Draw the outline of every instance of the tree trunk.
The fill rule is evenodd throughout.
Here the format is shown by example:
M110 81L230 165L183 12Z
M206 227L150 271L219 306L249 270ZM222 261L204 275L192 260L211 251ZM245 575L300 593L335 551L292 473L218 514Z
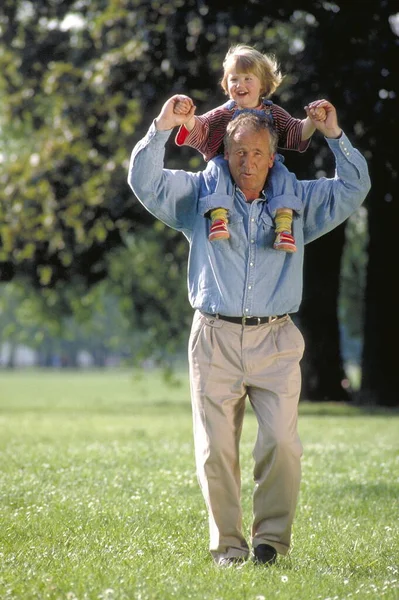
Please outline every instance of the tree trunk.
M303 300L298 316L298 323L305 339L305 351L302 363L302 374L303 378L301 398L313 401L348 401L350 397L347 390L341 383L346 379L340 349L340 338L337 308L338 302L341 257L345 240L345 226L341 225L327 235L305 247L304 286Z
M399 407L398 368L398 359L399 321L397 316L398 298L398 261L397 230L399 219L399 200L392 196L393 184L390 180L389 166L385 164L375 165L375 176L372 172L372 188L369 199L369 258L367 274L363 352L362 359L362 379L358 399L360 404L374 404L390 407ZM373 166L378 160L374 159Z

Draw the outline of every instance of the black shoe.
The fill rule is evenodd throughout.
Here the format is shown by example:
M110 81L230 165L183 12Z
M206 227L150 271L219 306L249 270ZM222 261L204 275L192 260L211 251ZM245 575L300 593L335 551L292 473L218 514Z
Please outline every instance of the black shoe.
M254 550L254 562L260 564L271 565L276 562L277 552L275 548L267 544L259 544Z

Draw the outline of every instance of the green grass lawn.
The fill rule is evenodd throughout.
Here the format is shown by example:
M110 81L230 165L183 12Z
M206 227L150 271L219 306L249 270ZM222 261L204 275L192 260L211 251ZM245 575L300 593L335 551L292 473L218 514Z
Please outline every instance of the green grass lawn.
M380 412L366 414L356 407L302 403L300 409L300 432L304 448L302 488L295 523L292 552L271 568L255 567L250 561L240 568L219 569L212 563L208 550L207 516L195 476L188 385L185 373L177 386L166 385L158 373L150 371L137 378L127 372L0 372L0 600L18 599L107 600L187 600L294 600L399 599L399 503L399 413ZM251 521L252 463L251 453L256 431L256 420L248 408L242 442L243 505L247 532Z

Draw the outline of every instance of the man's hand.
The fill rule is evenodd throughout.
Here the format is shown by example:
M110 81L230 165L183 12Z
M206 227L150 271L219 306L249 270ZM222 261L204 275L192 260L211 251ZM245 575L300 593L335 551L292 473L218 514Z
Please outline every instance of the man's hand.
M159 115L155 120L155 125L158 130L170 130L177 126L184 125L190 121L194 116L196 108L191 99L186 96L180 95L175 95L168 99L164 104ZM186 113L182 112L182 108Z
M311 120L315 128L328 138L340 138L342 131L338 124L336 109L329 101L323 99L315 101L304 107L307 115Z
M187 96L183 95L179 95L178 99L175 103L174 107L174 111L176 114L180 114L187 115L191 109L194 105L194 104L191 98Z

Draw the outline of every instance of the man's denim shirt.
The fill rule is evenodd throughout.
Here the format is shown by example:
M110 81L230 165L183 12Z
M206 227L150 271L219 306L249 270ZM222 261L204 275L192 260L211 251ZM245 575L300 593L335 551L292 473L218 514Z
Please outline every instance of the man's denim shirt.
M362 203L371 187L366 161L343 133L339 139L325 139L336 158L336 177L301 182L284 168L275 165L270 171L262 198L248 202L231 177L227 161L221 158L211 160L205 171L194 173L163 168L165 145L172 131L157 131L153 122L147 134L133 149L129 169L128 182L136 196L149 212L169 226L182 232L190 243L188 265L188 295L192 307L211 314L217 313L229 316L268 316L297 312L301 301L304 245L335 228L351 215ZM277 208L287 206L294 208L293 232L297 247L297 253L288 253L274 250L275 228L273 217ZM229 209L229 239L209 242L210 220L204 216L210 209L221 205Z

